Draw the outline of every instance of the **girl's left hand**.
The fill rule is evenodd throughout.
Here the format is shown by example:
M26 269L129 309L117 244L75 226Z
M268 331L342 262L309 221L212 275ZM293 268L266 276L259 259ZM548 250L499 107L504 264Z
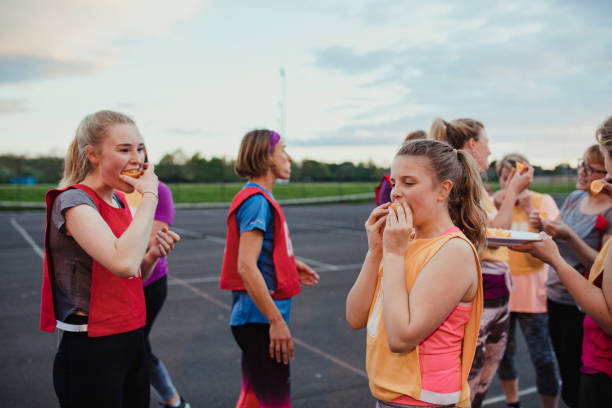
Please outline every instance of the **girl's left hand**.
M556 244L549 235L544 232L540 232L542 239L543 240L530 243L523 244L519 246L513 246L511 249L515 251L526 252L546 263L551 264L555 259L560 258L560 254Z
M383 252L398 254L403 256L408 249L411 241L414 237L415 232L413 226L412 213L408 205L401 203L396 203L397 213L391 208L386 218L385 228L383 234Z
M168 255L173 249L175 244L180 241L180 236L166 227L162 227L157 233L155 237L155 242L149 248L147 253L156 259L160 258Z
M296 264L300 281L303 285L308 286L313 286L317 284L320 278L318 274L306 264L296 259Z

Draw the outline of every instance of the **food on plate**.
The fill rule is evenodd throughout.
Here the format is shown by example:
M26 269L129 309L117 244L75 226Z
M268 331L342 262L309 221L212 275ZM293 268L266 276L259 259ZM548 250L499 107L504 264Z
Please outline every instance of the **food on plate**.
M487 228L486 233L487 237L509 237L511 236L511 232L500 228Z

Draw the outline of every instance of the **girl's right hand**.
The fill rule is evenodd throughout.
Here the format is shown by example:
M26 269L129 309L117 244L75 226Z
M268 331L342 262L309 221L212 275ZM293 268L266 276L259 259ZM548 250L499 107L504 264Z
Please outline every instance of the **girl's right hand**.
M397 203L397 214L394 212L387 216L383 236L383 246L385 253L391 253L403 256L408 249L409 246L415 235L415 230L413 226L412 212L408 205L401 203Z
M131 177L121 174L119 175L119 179L124 182L134 187L136 191L142 194L146 191L152 192L158 195L158 183L159 183L157 175L154 172L154 165L151 163L144 163L143 169L144 173L138 178Z
M553 220L546 219L542 221L543 227L543 231L550 235L553 238L560 238L564 239L568 238L570 234L570 230L569 226L559 219Z
M603 181L604 185L603 189L601 190L601 194L604 194L610 197L612 197L612 178L608 176L601 180Z
M529 221L533 228L537 230L538 231L542 231L543 227L542 220L540 216L540 211L536 209L533 209L529 215Z
M530 165L527 170L519 172L515 169L513 169L508 179L508 189L512 190L517 196L529 187L533 179L534 172L534 168Z
M373 253L382 253L382 235L384 228L386 216L389 212L390 202L376 207L371 213L365 223L365 228L367 236L369 250Z

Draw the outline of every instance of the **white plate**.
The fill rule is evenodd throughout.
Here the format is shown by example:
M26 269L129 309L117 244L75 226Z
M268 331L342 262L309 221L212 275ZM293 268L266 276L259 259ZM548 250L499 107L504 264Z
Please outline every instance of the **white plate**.
M542 240L541 236L537 233L514 230L502 230L505 232L510 232L510 237L492 236L487 236L487 246L492 247L506 246L510 247L520 245L525 243L538 241Z

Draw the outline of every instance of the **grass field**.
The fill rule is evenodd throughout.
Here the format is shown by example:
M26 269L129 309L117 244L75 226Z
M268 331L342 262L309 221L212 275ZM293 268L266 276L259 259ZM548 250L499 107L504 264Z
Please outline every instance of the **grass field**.
M321 197L373 192L376 182L319 183L308 183L294 182L285 184L276 184L273 193L277 199ZM176 203L213 202L228 202L243 185L243 183L206 184L196 184L182 183L180 184L169 184ZM38 185L30 186L10 185L2 184L0 188L0 201L42 202L46 191L55 186L52 185ZM558 183L556 184L533 184L530 189L543 193L554 194L567 194L575 189L575 184ZM491 187L493 191L499 190L499 185L492 183Z
M277 199L336 196L341 195L373 192L376 183L372 182L330 183L301 183L276 184L273 193ZM228 202L245 183L205 184L198 184L182 183L180 184L168 184L172 191L176 203L211 202ZM46 191L54 187L54 185L36 185L30 186L8 185L0 185L0 201L42 202Z

